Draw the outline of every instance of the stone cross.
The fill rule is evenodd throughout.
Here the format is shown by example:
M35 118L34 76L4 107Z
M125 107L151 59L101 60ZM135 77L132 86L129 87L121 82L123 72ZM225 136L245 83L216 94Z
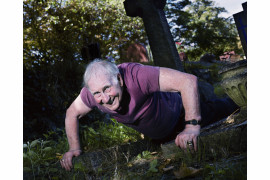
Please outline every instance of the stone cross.
M128 16L134 17L138 16L142 18L144 23L145 28L148 38L150 46L152 52L155 65L163 67L167 67L181 71L184 71L172 36L170 30L163 8L164 8L167 0L125 0L124 5L126 12Z
M238 33L240 37L241 43L245 53L245 54L247 58L247 2L246 2L242 4L242 6L244 10L245 11L238 12L240 13L233 14L233 15L235 22L235 23L237 27Z

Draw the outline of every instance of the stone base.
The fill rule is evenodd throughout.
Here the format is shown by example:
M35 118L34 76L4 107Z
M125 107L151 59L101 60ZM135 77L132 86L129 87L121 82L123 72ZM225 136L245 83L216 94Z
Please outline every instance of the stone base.
M247 107L245 106L246 107L241 107L240 112L239 113L234 115L233 119L236 121L234 122L238 124L243 122L247 120Z
M92 178L99 175L101 171L114 171L111 169L121 165L121 162L128 162L139 154L145 151L155 151L161 147L152 143L148 140L142 140L137 142L124 144L124 145L115 146L104 150L100 150L83 154L77 157L73 157L73 164L74 168L70 172L66 171L60 167L60 162L58 166L59 168L59 172L66 180L71 179L79 179Z
M221 158L226 158L235 155L240 154L247 151L247 123L246 121L240 124L230 123L224 119L216 123L206 127L202 129L200 136L198 138L198 152L194 154L190 152L184 153L179 147L175 145L174 141L168 143L161 146L164 158L185 158L189 156L190 158L203 160Z

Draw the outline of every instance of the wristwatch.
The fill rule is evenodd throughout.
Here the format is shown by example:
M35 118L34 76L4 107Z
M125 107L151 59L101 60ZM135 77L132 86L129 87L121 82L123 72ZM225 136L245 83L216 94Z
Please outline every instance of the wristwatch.
M193 120L185 121L185 124L200 125L201 124L201 120L199 120L191 119Z

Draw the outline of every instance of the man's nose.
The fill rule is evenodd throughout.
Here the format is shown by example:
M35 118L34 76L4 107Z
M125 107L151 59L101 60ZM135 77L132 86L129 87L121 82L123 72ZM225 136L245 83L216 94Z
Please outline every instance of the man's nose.
M102 98L101 96L102 103L107 104L110 98L108 94L104 93L102 93Z

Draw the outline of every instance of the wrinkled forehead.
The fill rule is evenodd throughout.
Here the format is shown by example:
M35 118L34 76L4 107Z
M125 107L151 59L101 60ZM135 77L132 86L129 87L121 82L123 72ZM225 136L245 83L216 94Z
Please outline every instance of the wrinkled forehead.
M103 87L107 86L111 86L113 82L112 83L112 79L109 75L100 73L97 73L91 77L88 82L88 86L91 92L93 92L100 91Z

